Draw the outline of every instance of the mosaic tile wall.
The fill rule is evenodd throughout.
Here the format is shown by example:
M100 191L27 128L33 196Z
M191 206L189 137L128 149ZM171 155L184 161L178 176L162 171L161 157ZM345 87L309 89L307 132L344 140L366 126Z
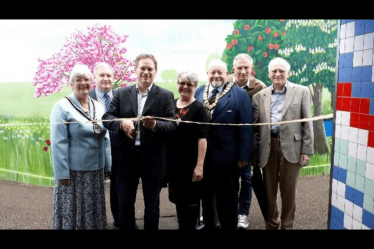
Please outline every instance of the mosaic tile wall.
M340 20L340 31L338 35L339 46L336 93L336 107L334 121L334 144L331 191L331 197L329 223L329 229L374 229L374 73L374 57L373 53L374 35L374 19L355 19L353 20Z

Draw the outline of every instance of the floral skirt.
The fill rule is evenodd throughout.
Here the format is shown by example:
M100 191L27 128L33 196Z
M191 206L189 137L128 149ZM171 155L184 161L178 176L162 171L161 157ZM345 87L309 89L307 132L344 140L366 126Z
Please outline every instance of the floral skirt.
M57 180L54 187L53 212L53 220L52 229L65 230L102 230L106 229L107 225L104 182L104 169L92 171L70 171L71 186L61 186Z

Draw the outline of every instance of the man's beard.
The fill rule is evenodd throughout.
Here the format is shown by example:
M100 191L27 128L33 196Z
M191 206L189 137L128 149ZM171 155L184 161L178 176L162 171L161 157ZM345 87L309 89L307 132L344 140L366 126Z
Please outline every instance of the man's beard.
M212 87L217 88L221 87L224 83L225 82L219 81L212 81L211 83Z

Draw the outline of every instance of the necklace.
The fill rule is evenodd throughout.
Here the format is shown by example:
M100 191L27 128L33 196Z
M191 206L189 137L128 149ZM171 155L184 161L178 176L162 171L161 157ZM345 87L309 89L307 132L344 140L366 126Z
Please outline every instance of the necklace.
M230 91L230 90L234 84L234 82L230 82L224 89L212 104L209 104L208 97L208 91L210 83L208 81L205 86L204 92L203 95L203 102L207 110L209 122L210 121L212 120L212 116L211 112L216 106L219 99L223 97L226 93Z

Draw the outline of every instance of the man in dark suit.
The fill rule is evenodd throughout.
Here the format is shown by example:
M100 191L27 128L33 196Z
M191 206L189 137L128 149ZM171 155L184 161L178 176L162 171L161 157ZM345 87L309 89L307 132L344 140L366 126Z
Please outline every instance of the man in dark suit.
M176 129L176 122L158 119L156 122L157 117L174 119L175 110L174 97L173 93L154 84L153 80L157 72L157 61L152 54L141 54L135 60L135 70L138 80L137 84L132 85L125 88L118 89L115 93L108 111L103 115L102 119L107 120L114 120L109 122L104 122L104 126L110 130L117 132L118 136L116 142L117 152L113 159L113 164L117 164L112 170L116 177L116 182L119 199L120 210L119 213L119 229L134 229L135 216L134 207L139 179L141 178L145 206L144 215L144 230L158 229L159 221L160 191L162 180L167 175L167 135Z
M113 89L114 75L113 68L108 64L104 62L100 62L95 65L94 70L94 78L96 85L95 89L90 91L89 96L103 105L107 112L109 107L110 102L113 97ZM114 222L114 227L118 229L119 225L118 220L118 211L119 207L118 196L116 189L115 180L115 174L110 174L110 206ZM110 134L111 152L112 157L113 159L116 152L116 148L115 144L117 135L114 131L109 131Z
M292 83L287 80L290 74L290 65L284 58L276 57L269 62L268 69L268 75L273 84L253 96L253 106L255 123L269 123L265 125L254 126L255 138L259 147L259 161L265 176L265 185L268 202L268 214L266 224L266 229L270 230L283 229L293 229L296 207L296 190L301 168L309 164L309 158L314 152L313 146L314 140L312 121L298 122L292 122L284 124L276 124L279 122L311 118L311 95L309 89L305 86L299 85ZM277 203L277 199L278 185L279 185L282 202L281 215L280 220L278 219L279 213Z
M206 190L204 194L205 204L205 212L203 212L205 229L214 229L216 225L214 221L214 201L215 199L218 219L222 229L237 230L238 214L239 169L247 166L251 160L252 142L253 136L252 132L253 128L247 125L239 126L211 125L207 140L208 144L204 168L204 175ZM195 98L204 104L212 123L248 124L253 122L252 106L250 100L246 91L233 83L226 82L228 73L226 63L216 60L211 62L208 68L208 83L204 86L200 86L196 91Z

